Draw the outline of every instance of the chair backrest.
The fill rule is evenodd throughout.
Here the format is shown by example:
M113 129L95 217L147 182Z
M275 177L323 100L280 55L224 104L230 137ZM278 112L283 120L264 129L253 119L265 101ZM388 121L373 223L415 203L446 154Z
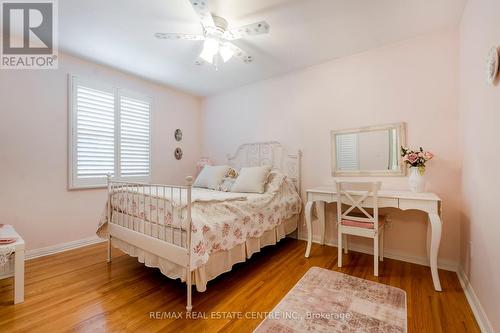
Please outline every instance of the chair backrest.
M378 191L381 186L381 182L350 182L336 181L337 195L337 220L339 224L344 219L358 222L369 223L373 223L376 231L378 228ZM373 214L371 214L364 209L367 207L373 208ZM347 209L344 210L342 204L347 205ZM360 211L362 214L357 213L356 209ZM365 202L369 199L369 204ZM359 215L354 215L355 212Z

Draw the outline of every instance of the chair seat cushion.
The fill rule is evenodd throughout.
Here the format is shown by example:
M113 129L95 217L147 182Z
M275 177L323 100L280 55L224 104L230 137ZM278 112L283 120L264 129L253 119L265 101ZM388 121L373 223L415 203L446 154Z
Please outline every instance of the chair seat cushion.
M354 227L366 229L374 229L374 223L367 222L363 222L352 220L346 219L342 219L341 224L344 226ZM383 216L379 216L379 228L383 227L383 226L385 222L385 217Z

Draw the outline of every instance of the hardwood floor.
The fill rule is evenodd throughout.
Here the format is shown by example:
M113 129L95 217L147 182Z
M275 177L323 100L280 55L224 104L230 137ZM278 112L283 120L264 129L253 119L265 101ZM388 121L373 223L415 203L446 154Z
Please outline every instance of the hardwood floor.
M28 261L26 265L26 300L24 304L13 305L13 279L0 280L0 332L56 332L71 331L94 332L251 332L262 319L238 319L239 312L248 317L253 311L270 311L311 266L318 266L402 288L407 292L408 320L408 332L480 332L455 273L447 271L439 271L444 292L434 292L428 267L387 259L380 265L380 278L372 275L372 256L352 252L344 257L345 265L342 269L336 267L336 248L325 246L313 245L310 259L304 258L305 242L287 238L276 246L264 249L245 263L236 265L232 271L209 283L205 293L193 293L194 314L208 317L212 315L224 318L194 319L185 319L185 286L178 281L171 280L163 276L158 269L148 268L114 248L112 264L107 265L105 244L100 244ZM182 312L183 319L166 318L168 312ZM159 312L163 318L151 318L151 312Z

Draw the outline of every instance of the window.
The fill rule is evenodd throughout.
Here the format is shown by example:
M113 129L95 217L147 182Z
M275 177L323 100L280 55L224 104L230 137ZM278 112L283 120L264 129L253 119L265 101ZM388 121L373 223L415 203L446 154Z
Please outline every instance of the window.
M98 187L106 185L107 175L111 174L115 179L146 181L150 180L150 150L151 98L127 92L121 89L101 85L72 76L71 80L70 113L70 157L69 188L81 188Z

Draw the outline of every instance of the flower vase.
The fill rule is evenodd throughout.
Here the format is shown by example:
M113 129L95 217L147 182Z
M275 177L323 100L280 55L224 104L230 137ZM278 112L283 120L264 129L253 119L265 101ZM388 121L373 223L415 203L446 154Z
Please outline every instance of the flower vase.
M409 184L410 190L413 192L424 192L425 190L425 175L424 177L425 170L424 168L412 167L410 169Z

